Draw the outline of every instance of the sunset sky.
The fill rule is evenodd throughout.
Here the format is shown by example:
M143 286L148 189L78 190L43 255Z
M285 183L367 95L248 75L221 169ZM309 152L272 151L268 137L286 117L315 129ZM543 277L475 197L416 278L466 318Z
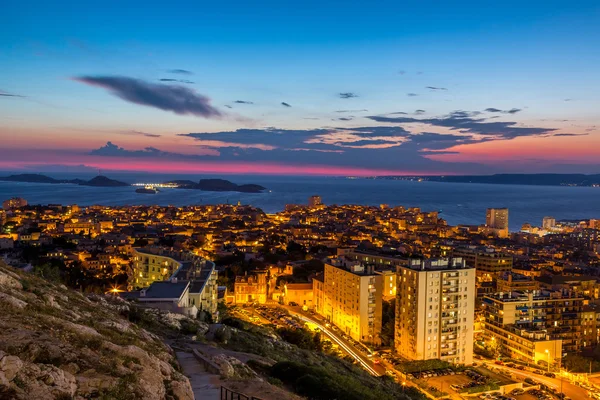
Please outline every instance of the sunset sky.
M0 4L0 171L48 171L101 169L174 173L370 175L375 174L466 174L556 172L600 173L600 3L596 1L408 2L303 1L153 2L60 2L7 0Z

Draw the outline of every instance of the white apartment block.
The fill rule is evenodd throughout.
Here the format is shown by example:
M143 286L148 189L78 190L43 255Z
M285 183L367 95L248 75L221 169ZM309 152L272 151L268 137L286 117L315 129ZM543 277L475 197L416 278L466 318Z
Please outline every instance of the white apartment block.
M462 258L410 260L408 266L397 266L397 275L395 349L400 356L413 360L439 359L458 364L471 364L473 360L473 346L474 316L476 292L475 284L476 280L475 268L467 267Z

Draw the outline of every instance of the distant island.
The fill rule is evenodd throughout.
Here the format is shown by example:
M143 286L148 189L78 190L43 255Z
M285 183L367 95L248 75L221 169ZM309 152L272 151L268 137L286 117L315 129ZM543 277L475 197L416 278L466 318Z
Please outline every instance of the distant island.
M583 174L497 174L493 175L483 175L429 176L376 176L371 179L403 180L460 183L474 183L497 184L520 185L551 186L570 186L593 187L600 187L600 174L587 175Z
M117 187L130 186L130 184L123 182L111 179L107 177L99 175L87 181L86 180L76 179L69 180L65 179L61 180L56 179L40 174L19 174L5 177L0 177L0 181L20 182L54 184L74 184L82 186L109 187Z
M156 185L158 186L182 189L192 189L206 191L211 191L224 192L231 191L249 193L260 193L267 189L262 186L254 184L246 184L238 185L225 179L202 179L197 182L189 180L175 180ZM54 184L73 184L83 186L106 187L117 187L132 186L131 184L112 179L101 175L95 177L90 180L72 179L57 179L40 174L18 174L4 177L0 177L0 181L33 183ZM138 193L148 193L146 190Z
M178 180L166 182L164 184L173 184L177 185L177 188L184 189L194 189L206 191L216 191L221 192L232 191L248 193L259 193L267 189L265 187L255 184L248 184L238 185L227 180L219 179L201 179L198 183L188 180Z

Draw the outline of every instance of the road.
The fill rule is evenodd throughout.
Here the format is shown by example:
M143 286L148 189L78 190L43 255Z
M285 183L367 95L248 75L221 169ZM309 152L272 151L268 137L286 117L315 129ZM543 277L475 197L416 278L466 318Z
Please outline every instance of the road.
M342 338L340 332L339 334L333 330L326 327L325 321L316 316L311 315L302 311L300 307L295 307L285 306L278 304L272 304L273 307L285 309L292 315L305 322L311 323L314 325L332 340L344 353L349 355L353 358L366 370L371 374L375 376L382 376L386 370L383 366L375 364L365 353L363 348L358 348L353 344ZM266 324L271 324L272 322L265 318L260 311L253 308L246 308L245 311L239 310L233 312L242 318L256 318L259 323ZM267 303L266 307L272 306Z
M482 363L494 369L509 371L512 375L521 380L529 377L535 381L557 390L557 393L560 393L562 388L562 393L574 400L579 399L585 399L590 397L588 391L583 388L572 384L568 380L558 378L551 378L528 371L508 367L504 365L498 365L490 361Z
M298 307L293 307L287 306L283 308L288 310L290 314L306 322L312 323L324 333L344 351L351 356L364 368L370 373L375 376L382 376L386 371L384 367L373 362L366 354L363 349L357 347L343 338L340 333L326 327L325 324L326 322L320 318L304 312Z

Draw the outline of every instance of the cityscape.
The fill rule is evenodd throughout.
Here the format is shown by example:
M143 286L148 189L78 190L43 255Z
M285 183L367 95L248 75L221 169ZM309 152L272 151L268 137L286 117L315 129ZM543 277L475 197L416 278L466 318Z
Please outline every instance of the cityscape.
M456 1L276 1L86 2L8 1L0 2L0 307L0 400L600 400L600 73L600 1Z
M238 327L241 322L282 332L299 331L328 345L323 352L346 360L373 376L386 376L399 385L399 395L410 393L415 398L467 398L471 394L489 393L522 399L533 397L583 398L597 394L600 383L600 273L600 219L563 223L548 215L536 226L525 224L519 232L509 232L509 208L488 209L480 225L450 225L436 212L398 206L325 205L319 195L313 195L303 204L290 204L282 211L271 215L249 205L219 205L179 207L143 206L118 207L65 205L29 205L25 198L10 198L2 203L0 246L3 262L24 272L56 280L79 292L117 297L146 309L155 309L220 326Z

